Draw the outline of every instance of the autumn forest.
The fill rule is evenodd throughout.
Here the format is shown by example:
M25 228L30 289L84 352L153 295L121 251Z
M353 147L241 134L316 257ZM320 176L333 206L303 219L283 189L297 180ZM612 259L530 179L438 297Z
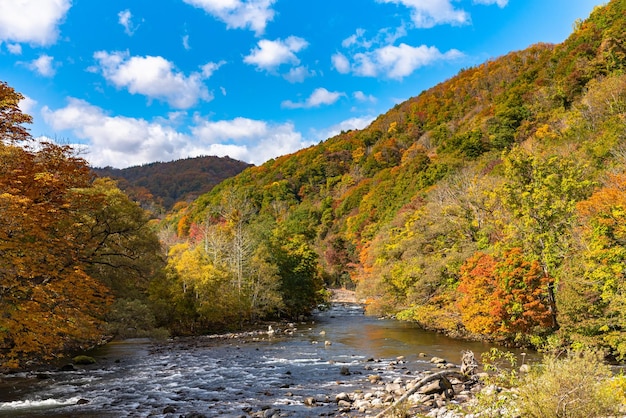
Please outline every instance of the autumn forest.
M613 0L576 24L570 37L561 44L538 44L460 71L456 76L392 108L363 130L347 131L309 148L251 167L233 165L227 177L205 193L173 203L153 189L141 197L121 182L96 174L70 147L36 142L25 127L32 119L17 107L22 94L0 82L0 368L18 368L95 346L116 337L190 335L244 328L261 320L300 317L327 300L327 288L354 288L371 314L393 316L455 337L491 340L510 345L549 349L575 347L600 349L609 360L626 361L626 0Z

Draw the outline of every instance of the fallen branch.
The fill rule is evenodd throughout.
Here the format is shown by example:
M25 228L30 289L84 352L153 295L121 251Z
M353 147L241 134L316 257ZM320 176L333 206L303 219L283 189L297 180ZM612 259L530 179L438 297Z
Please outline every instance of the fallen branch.
M425 385L433 381L443 378L450 378L448 377L456 378L460 380L465 381L469 380L469 376L456 371L449 370L445 370L425 377L416 383L416 385L408 391L397 400L390 406L381 412L382 413L377 414L375 418L382 418L386 416L388 412L395 408L400 404L406 400L413 394Z

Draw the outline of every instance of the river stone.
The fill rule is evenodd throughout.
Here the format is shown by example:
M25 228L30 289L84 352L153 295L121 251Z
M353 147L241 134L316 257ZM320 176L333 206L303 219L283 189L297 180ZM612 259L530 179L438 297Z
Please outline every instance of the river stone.
M352 403L348 401L344 400L339 400L337 404L338 404L338 407L344 409L342 408L347 408L349 409L351 407Z
M73 358L73 363L75 364L82 365L86 365L95 364L96 360L92 357L84 355L80 355Z
M346 376L351 375L351 373L348 367L346 366L342 366L340 370L340 374Z
M349 396L347 393L343 392L337 394L335 398L336 402L338 403L341 401L345 401L349 402L351 401Z
M402 386L398 383L390 383L385 386L385 391L390 393L394 393L401 390L402 388Z
M447 363L445 359L438 357L432 357L430 361L431 363L436 364L442 364Z
M370 375L368 376L368 380L373 384L378 382L382 379L380 375L376 374L372 375Z
M316 402L316 399L312 397L305 397L303 401L304 405L309 406L315 406Z

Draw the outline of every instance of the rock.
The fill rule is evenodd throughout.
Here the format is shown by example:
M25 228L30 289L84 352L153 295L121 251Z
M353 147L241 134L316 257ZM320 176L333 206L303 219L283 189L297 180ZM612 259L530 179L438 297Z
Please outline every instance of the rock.
M76 369L74 365L72 364L67 364L63 366L58 370L63 371L75 371Z
M337 404L340 409L344 409L346 408L349 410L351 408L352 404L351 402L343 400L339 400Z
M343 392L340 393L335 396L335 400L337 403L341 401L346 401L350 402L351 401L349 396L347 393Z
M86 365L95 364L96 360L92 357L84 355L81 355L77 356L72 359L74 364L82 365Z
M326 340L324 344L326 345L324 346L331 346L332 344L332 342L327 340Z
M89 400L82 398L80 399L76 402L76 405L82 405L89 404L90 402Z
M303 404L310 407L317 405L316 404L316 399L312 397L306 397L305 399L304 397Z
M436 364L443 364L447 363L445 359L437 357L432 357L430 361L431 363Z
M372 385L373 384L378 382L382 379L380 375L376 374L372 375L370 375L369 374L368 379Z
M519 369L520 373L529 373L531 369L529 365L527 364L522 364Z
M277 416L277 410L271 408L266 410L263 413L263 418L271 418L275 416Z
M402 386L398 383L390 383L392 384L387 384L385 387L385 391L389 393L395 393L401 390L402 388Z
M428 395L433 394L439 394L444 393L447 391L453 390L452 384L450 382L447 378L444 377L440 379L425 385L419 389L420 393Z

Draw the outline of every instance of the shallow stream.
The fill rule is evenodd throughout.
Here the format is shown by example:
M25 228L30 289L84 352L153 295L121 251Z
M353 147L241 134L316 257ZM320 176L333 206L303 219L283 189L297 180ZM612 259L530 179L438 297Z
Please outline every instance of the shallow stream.
M355 304L335 304L331 310L317 313L312 321L296 324L272 335L261 333L255 336L232 338L199 337L155 343L145 340L128 340L109 344L92 354L97 360L96 365L78 366L72 371L42 371L0 376L0 417L149 417L178 417L197 412L209 417L239 417L262 410L273 410L282 416L305 417L333 416L336 412L335 395L341 392L351 392L371 386L366 376L377 373L387 380L432 369L431 357L437 356L458 364L463 350L473 350L477 358L492 346L484 343L460 341L422 330L411 324L392 320L383 320L364 315L362 307ZM315 406L305 406L306 398L315 398ZM406 360L396 365L399 356Z

